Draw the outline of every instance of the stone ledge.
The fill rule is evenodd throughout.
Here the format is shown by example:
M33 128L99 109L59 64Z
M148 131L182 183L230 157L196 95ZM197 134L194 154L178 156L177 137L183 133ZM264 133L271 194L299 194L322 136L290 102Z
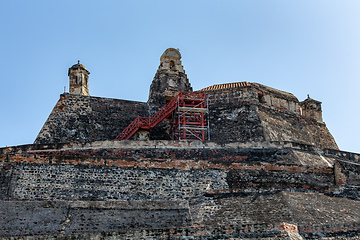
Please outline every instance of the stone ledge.
M356 153L344 151L332 149L324 149L324 152L326 155L333 156L343 159L349 160L356 163L360 163L360 154L358 153Z
M284 141L262 142L248 142L250 143L234 142L192 141L160 140L142 141L125 140L119 141L114 140L110 141L99 141L79 143L72 142L64 143L36 144L32 144L22 145L0 148L0 155L41 151L52 151L56 150L58 151L75 150L82 149L80 150L93 149L136 149L141 148L172 149L212 149L235 148L252 148L256 149L267 148L284 148L282 147L299 149L309 151L314 151L314 146L301 143Z
M298 226L300 235L298 233L296 225L285 223L279 223L275 224L249 224L238 226L221 226L217 227L205 226L196 226L181 228L173 228L136 230L113 232L102 232L69 234L49 235L36 236L8 237L0 238L0 240L62 240L99 239L107 240L118 239L133 239L131 240L148 238L159 239L182 239L186 237L193 239L219 239L223 238L240 239L253 239L253 238L270 240L274 239L308 239L306 238L317 239L323 237L329 237L345 239L357 239L360 232L359 223L338 225L324 225ZM289 232L297 233L297 238L289 238Z
M181 200L173 201L169 200L165 201L164 200L154 201L146 201L142 200L140 201L132 200L130 201L69 201L68 203L70 208L87 209L107 209L130 210L180 210L189 209L188 201Z

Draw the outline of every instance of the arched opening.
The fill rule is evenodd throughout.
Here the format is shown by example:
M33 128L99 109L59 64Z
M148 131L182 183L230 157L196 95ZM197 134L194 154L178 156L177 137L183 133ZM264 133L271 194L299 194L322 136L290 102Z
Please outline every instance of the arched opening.
M171 60L170 63L170 70L175 70L175 64L173 60Z

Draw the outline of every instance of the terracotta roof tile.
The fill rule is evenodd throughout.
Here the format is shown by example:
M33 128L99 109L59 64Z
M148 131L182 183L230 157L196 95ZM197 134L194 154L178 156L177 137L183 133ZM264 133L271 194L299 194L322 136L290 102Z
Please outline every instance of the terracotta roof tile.
M235 83L218 84L214 85L198 90L199 91L208 91L222 89L229 89L233 88L242 87L251 86L251 83L245 82L237 82Z

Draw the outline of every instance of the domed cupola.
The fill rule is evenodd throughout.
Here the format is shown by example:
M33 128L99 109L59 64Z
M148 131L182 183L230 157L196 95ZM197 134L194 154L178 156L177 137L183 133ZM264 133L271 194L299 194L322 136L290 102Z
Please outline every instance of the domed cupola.
M68 72L69 80L69 93L71 94L87 96L90 96L89 93L88 81L90 72L86 69L84 65L80 64L79 60L78 63L69 68Z

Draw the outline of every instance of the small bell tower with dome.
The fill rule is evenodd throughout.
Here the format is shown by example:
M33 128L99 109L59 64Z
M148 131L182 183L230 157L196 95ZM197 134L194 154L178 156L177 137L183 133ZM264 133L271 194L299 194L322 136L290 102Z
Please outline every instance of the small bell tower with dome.
M86 69L84 65L80 64L79 60L78 63L69 68L68 72L69 80L69 92L70 94L86 96L90 96L89 92L88 81L90 72Z
M317 121L322 123L323 122L322 115L322 110L321 106L322 102L315 100L309 97L309 94L307 98L304 101L300 102L300 104L302 111L302 115L305 117L311 118L316 120Z

